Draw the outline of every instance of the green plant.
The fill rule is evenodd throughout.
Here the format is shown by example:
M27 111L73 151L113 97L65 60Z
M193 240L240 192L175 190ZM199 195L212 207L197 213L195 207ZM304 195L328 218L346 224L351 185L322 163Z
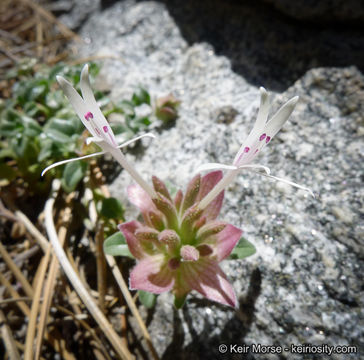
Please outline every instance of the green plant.
M85 176L89 168L88 162L69 163L62 168L54 169L42 179L40 175L43 169L55 162L77 156L87 155L96 151L98 147L93 144L85 145L87 133L63 93L59 88L56 82L56 75L62 75L74 83L79 83L80 75L80 66L71 66L61 63L52 67L36 64L34 59L26 59L7 74L8 81L13 84L11 91L11 97L0 103L0 169L3 186L21 186L27 189L30 194L48 193L51 177L61 177L64 190L71 193ZM152 123L148 116L138 117L135 109L142 104L150 105L150 95L144 88L138 88L130 100L123 100L117 103L111 102L104 92L96 92L95 97L105 114L119 113L123 115L125 121L110 124L118 140L124 141L129 139L137 132L144 130ZM90 77L95 77L99 71L99 66L95 64L90 64Z

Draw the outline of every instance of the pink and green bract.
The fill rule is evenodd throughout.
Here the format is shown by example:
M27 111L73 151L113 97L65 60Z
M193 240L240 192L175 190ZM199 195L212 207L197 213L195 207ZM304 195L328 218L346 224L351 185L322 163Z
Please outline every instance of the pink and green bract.
M118 225L125 237L130 251L138 261L130 275L130 288L141 290L156 294L172 291L175 296L175 307L181 307L187 295L191 290L195 290L209 299L235 308L237 303L233 288L218 263L228 257L241 237L242 231L234 226L222 221L216 220L221 208L224 196L223 190L204 210L199 209L197 205L215 186L222 178L222 171L213 171L202 177L198 174L189 182L185 195L179 190L173 199L164 183L156 177L153 177L153 184L157 197L152 199L139 185L129 185L128 193L129 200L140 209L144 222L132 221Z

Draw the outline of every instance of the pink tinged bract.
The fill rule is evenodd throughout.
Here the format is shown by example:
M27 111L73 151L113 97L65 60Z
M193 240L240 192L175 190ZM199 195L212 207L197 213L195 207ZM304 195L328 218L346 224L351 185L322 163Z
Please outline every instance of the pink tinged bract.
M203 258L196 262L185 262L181 267L182 277L182 281L186 282L190 288L197 291L209 299L228 306L237 307L237 301L236 296L232 286L227 279L226 276L215 260L208 258Z
M119 225L118 226L119 230L122 232L125 238L128 245L129 249L133 256L137 259L142 259L145 255L145 254L140 242L135 235L136 230L143 227L144 226L137 221L132 221L130 222L123 223Z
M133 185L128 186L127 191L128 197L131 203L132 203L137 207L139 208L143 215L145 215L150 211L156 212L158 211L151 198L147 192L137 184L133 184Z
M160 294L169 291L173 288L174 284L174 280L173 271L171 271L166 262L164 255L160 254L161 255L150 256L143 259L138 262L131 272L130 277L130 289L135 290L141 290L150 292L156 294Z
M217 239L216 245L216 250L218 261L219 262L227 258L231 253L233 249L236 245L240 239L242 234L242 230L230 224L228 224L223 230L216 235Z
M200 190L197 196L197 201L199 201L205 197L217 184L222 179L223 175L222 171L214 171L209 173L202 177L201 181ZM205 208L203 213L206 217L208 221L216 219L220 212L222 205L224 197L224 191L221 191L209 205Z

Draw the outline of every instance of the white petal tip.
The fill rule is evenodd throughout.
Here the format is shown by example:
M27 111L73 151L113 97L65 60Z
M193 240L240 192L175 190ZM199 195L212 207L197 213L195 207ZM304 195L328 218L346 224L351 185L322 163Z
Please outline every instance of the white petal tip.
M259 89L261 96L267 96L268 94L265 88L264 87L260 87Z
M293 107L296 105L299 99L299 96L297 96L293 97L293 98L289 100L287 104L291 105Z
M89 68L88 64L85 64L83 68L82 67L81 76L82 77L88 76L89 72Z
M56 79L60 86L61 85L62 87L62 83L63 84L67 81L61 76L57 75L56 78Z

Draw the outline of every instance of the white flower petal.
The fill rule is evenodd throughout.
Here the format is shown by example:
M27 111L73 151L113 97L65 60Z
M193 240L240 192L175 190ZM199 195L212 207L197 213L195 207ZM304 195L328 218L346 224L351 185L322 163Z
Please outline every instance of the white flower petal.
M267 175L271 174L270 173L270 169L267 167L262 165L256 164L251 164L247 165L243 165L238 167L239 171L241 169L260 169L264 170Z
M200 166L196 171L197 172L207 171L212 170L233 170L254 169L259 169L264 170L266 174L270 175L270 169L267 167L262 165L256 164L252 164L239 166L229 165L217 163L208 163Z
M310 194L314 199L315 197L315 196L312 190L304 186L298 184L294 182L281 178L267 174L261 173L256 172L259 174L263 176L268 177L281 182L288 184L292 186L303 190L310 193Z
M264 130L265 133L272 139L276 134L282 127L285 122L286 122L293 111L298 101L299 97L295 96L283 105L272 118L267 124Z
M83 98L86 105L88 109L83 115L83 117L88 114L89 114L87 123L91 125L93 129L92 135L96 137L101 137L108 143L113 147L117 147L117 146L114 134L110 126L98 106L91 87L89 78L88 65L86 64L83 68L81 73L80 86ZM80 119L83 120L83 118Z
M89 137L85 139L87 140L85 141L87 145L90 145L92 143L99 143L105 140L99 137Z
M48 171L51 169L64 164L68 163L85 159L90 158L95 156L99 156L105 154L105 151L101 151L103 152L99 152L84 156L70 159L60 161L53 164L49 166L42 171L41 176L42 176Z
M255 148L254 144L257 144L259 137L263 134L266 124L268 116L269 108L268 94L264 88L260 86L260 95L261 93L260 101L260 105L256 121L252 130L247 138L243 143L236 155L233 163L236 164L245 150L247 148L252 149L253 147L255 152ZM250 160L251 160L255 157L255 153L251 156L249 156Z
M197 168L196 172L200 173L198 172L213 170L237 170L238 168L238 167L233 165L229 165L218 163L208 163L202 165Z
M94 131L90 123L85 120L84 116L88 111L89 111L84 101L77 91L74 88L67 80L60 76L57 76L56 79L63 91L66 96L84 125L91 134L95 136Z
M142 138L147 137L156 138L156 136L154 134L150 133L145 133L147 134L143 134L132 139L127 141L126 142L121 144L122 145L117 146L117 148L121 148L125 147L134 142Z

